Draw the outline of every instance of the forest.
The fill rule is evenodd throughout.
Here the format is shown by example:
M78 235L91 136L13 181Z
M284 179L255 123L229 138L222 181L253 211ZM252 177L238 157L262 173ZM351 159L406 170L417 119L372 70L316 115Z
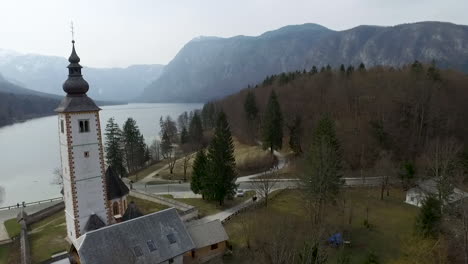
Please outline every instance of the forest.
M260 131L266 112L266 106L270 93L274 90L277 96L284 121L283 127L277 128L285 131L283 148L287 148L291 132L296 128L300 149L307 149L311 142L311 134L320 118L325 115L330 116L335 122L337 136L343 150L344 170L350 174L371 172L382 153L387 153L394 162L402 163L410 161L416 163L434 139L446 139L455 140L461 146L465 146L468 139L468 103L468 75L452 70L442 70L433 65L424 65L416 61L412 64L401 68L385 67L375 67L368 69L362 64L356 68L342 65L338 70L330 67L314 68L308 71L286 73L267 77L262 83L220 100L205 105L202 115L204 120L210 119L209 109L213 108L212 112L222 110L226 113L234 135L241 140L251 142L261 139ZM253 121L246 117L245 105L248 93L253 93L258 113Z
M40 96L5 93L0 92L0 127L33 118L41 116L50 115L54 113L54 109L58 106L59 102L58 99L42 97Z

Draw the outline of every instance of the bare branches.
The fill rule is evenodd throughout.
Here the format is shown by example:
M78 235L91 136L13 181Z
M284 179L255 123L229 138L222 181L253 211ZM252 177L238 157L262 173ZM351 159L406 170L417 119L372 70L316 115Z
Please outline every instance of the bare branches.
M252 187L261 198L264 199L266 208L268 205L268 199L270 194L274 189L278 182L278 175L277 171L278 171L277 167L274 167L273 169L269 171L264 173L259 179L256 179L251 182Z

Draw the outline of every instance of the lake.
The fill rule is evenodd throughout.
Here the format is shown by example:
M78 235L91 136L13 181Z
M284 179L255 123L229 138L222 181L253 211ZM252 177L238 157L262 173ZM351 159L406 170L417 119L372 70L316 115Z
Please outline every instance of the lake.
M29 202L58 197L60 196L60 188L52 183L54 169L60 167L60 162L57 115L45 117L34 119L24 122L0 128L0 206L12 205L22 201ZM103 134L108 119L114 117L120 128L128 117L135 119L148 145L159 135L159 117L168 115L175 119L183 112L201 108L203 104L130 104L126 105L103 106L100 115Z

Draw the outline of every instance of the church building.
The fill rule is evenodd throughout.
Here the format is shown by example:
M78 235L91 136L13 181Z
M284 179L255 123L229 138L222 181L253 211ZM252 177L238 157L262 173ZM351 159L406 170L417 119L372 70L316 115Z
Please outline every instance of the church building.
M90 87L81 74L80 59L75 50L75 41L72 41L72 50L68 67L69 75L63 86L66 95L57 109L61 160L63 179L63 193L67 231L67 237L71 244L70 251L70 262L84 264L109 263L120 264L138 263L142 264L151 263L201 263L224 252L224 241L228 239L220 223L213 229L214 224L194 226L189 231L176 210L172 208L146 215L142 214L133 202L127 203L128 188L116 172L105 164L104 158L101 127L99 113L100 109L91 98L86 95Z

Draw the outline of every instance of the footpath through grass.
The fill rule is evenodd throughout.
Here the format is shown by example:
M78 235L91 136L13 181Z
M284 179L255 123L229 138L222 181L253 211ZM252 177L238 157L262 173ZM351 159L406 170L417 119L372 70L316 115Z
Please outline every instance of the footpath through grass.
M200 218L221 212L224 210L231 208L249 199L254 195L254 191L248 191L244 193L244 197L236 197L232 200L226 200L223 206L219 206L219 203L216 201L212 201L204 200L200 198L182 198L174 199L181 202L197 207L199 214Z
M400 190L391 190L390 197L385 197L385 201L380 200L380 190L374 189L355 188L357 189L345 189L343 196L346 202L346 207L342 206L343 199L327 206L324 220L325 224L323 229L326 233L322 243L326 245L326 238L337 232L342 232L345 240L350 241L350 245L345 247L344 251L350 258L350 264L362 264L370 252L374 252L379 258L382 263L386 263L399 257L402 253L402 241L412 234L414 223L418 208L403 203L406 194ZM300 190L285 190L272 199L269 203L268 208L261 208L243 213L239 216L235 217L225 225L234 249L234 257L227 263L249 263L249 259L244 257L246 252L251 252L247 248L245 236L245 221L255 221L259 227L265 226L275 217L283 219L294 219L307 222L308 216ZM327 249L328 255L328 263L337 263L337 258L341 252L337 249L330 247ZM369 222L371 226L370 230L363 225L368 207ZM294 236L306 238L305 232L299 232ZM258 233L254 231L251 235L251 241L255 241L255 237ZM261 241L262 237L257 239Z

